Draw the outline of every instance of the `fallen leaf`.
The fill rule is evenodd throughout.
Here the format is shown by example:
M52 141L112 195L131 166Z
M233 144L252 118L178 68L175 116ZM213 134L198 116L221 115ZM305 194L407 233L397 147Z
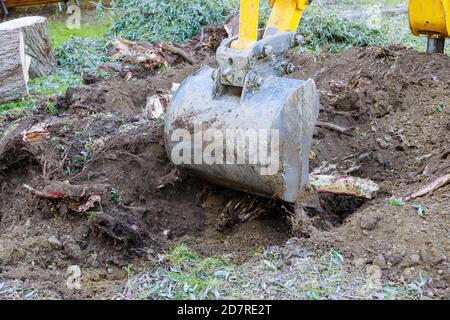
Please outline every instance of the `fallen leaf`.
M27 142L33 142L47 137L50 136L50 132L47 129L45 124L38 124L27 130L23 132L23 140Z

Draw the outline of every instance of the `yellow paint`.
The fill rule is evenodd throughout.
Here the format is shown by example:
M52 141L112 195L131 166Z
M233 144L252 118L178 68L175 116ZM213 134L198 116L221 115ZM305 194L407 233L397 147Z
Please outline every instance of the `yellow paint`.
M271 33L280 32L295 32L297 29L301 19L303 12L306 8L310 0L268 0L272 10L266 30L270 29ZM238 50L244 50L249 48L257 41L259 12L259 0L241 0L240 5L240 15L239 38L231 44L231 48Z
M272 8L272 10L267 27L268 30L280 32L295 32L297 29L301 19L303 12L306 8L310 0L270 0L270 4Z
M450 37L450 0L409 0L409 17L411 30L416 35L426 35L432 38L443 38Z
M259 0L241 0L240 5L240 15L239 36L238 40L233 42L230 47L237 50L242 50L247 49L253 45L257 40L258 33L259 5Z

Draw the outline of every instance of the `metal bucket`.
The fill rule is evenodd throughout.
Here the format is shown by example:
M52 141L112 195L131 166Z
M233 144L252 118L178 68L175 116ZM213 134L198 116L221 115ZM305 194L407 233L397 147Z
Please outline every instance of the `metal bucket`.
M220 94L216 94L216 88L213 79L214 69L206 66L185 80L178 89L169 107L166 119L165 130L166 147L169 157L175 164L208 181L227 187L266 197L272 197L290 202L300 200L302 192L308 183L309 157L313 134L319 111L319 97L314 80L302 81L273 76L265 80L257 90L244 92L242 88L228 87ZM210 154L215 157L205 157L205 151L211 151L212 135L216 146ZM251 145L256 131L258 139L257 147ZM268 155L269 161L265 161L263 154ZM244 153L245 163L241 162ZM256 152L258 160L254 162Z

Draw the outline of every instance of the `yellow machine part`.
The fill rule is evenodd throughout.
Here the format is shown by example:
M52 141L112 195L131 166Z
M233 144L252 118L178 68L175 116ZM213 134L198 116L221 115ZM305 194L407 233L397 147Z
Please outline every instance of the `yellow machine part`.
M272 10L267 27L267 29L275 29L279 32L295 32L297 29L301 19L303 12L307 6L310 1L308 0L270 0L270 5Z
M239 33L239 39L233 42L231 46L234 49L239 50L243 50L248 48L252 46L257 40L258 33L259 11L259 0L240 0L240 10Z
M416 35L425 35L431 38L445 38L450 37L450 0L409 0L409 17L411 30Z
M268 24L266 30L277 30L277 32L295 32L300 22L303 12L311 0L269 0L269 4L272 9ZM257 40L258 32L259 10L259 0L240 0L240 16L239 39L231 44L231 48L238 50L244 50L252 46Z

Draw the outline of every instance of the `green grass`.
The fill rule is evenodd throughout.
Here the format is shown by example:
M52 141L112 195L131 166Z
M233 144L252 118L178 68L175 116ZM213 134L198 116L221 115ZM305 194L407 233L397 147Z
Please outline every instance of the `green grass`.
M304 36L306 43L299 49L318 53L326 47L330 53L336 53L354 47L361 47L371 45L383 44L385 40L379 30L373 29L364 24L350 21L339 16L338 12L318 9L317 7L311 7L305 14L299 26L299 32Z
M53 48L59 48L62 44L68 40L73 36L90 39L103 37L105 33L109 30L109 23L102 20L94 20L91 22L87 22L82 24L80 29L71 29L67 28L65 21L57 20L50 20L49 25L49 31L51 43Z
M0 105L0 114L14 110L34 108L39 100L46 103L49 114L56 115L58 111L54 103L50 100L55 97L64 94L69 87L80 86L82 85L81 77L73 74L73 73L60 69L59 69L52 74L51 75L30 80L28 85L30 95L18 101L8 103Z
M158 264L162 267L144 279L139 275L135 276L131 275L126 286L135 294L135 299L176 299L174 300L186 299L199 300L219 298L221 289L226 281L233 277L234 267L231 263L224 259L212 257L203 258L183 244L176 247L165 254L160 256ZM135 285L139 285L142 290L135 291ZM150 280L148 283L142 284L146 280Z
M123 37L129 40L144 40L149 42L160 41L169 41L182 42L192 37L200 32L202 27L215 24L221 24L225 17L234 12L238 11L239 5L237 0L167 0L163 1L151 0L144 1L140 0L115 0L116 8L113 13L113 22L111 30L112 35Z
M48 99L64 94L69 87L82 86L81 74L85 72L95 73L97 66L108 59L104 54L106 42L98 39L103 39L105 34L110 29L109 19L104 16L94 18L86 18L80 29L72 29L67 28L65 21L57 17L49 20L49 31L51 42L58 60L59 68L54 72L47 76L30 80L28 84L30 95L20 100L0 105L0 114L14 110L35 108L38 100L43 100L47 105L48 111L52 116L58 113L55 104Z
M356 271L349 273L344 265L344 258L340 252L332 249L322 255L302 250L290 259L291 263L286 265L287 256L292 255L293 247L284 247L280 249L267 248L250 261L240 266L234 264L230 261L216 257L202 257L185 245L179 245L167 253L152 260L153 266L146 272L129 277L126 285L105 295L103 298L112 299L179 299L287 299L371 299L375 298L394 299L404 299L423 298L423 289L429 283L427 279L421 277L407 286L400 285L390 285L374 289L364 273Z
M30 94L34 96L54 97L60 95L64 94L69 87L80 86L82 85L81 77L70 72L62 70L58 70L50 75L44 77L33 79L29 82L29 86Z
M35 100L28 97L25 98L15 102L11 102L3 104L0 105L0 114L3 113L8 112L12 110L20 109L33 108L35 105Z

